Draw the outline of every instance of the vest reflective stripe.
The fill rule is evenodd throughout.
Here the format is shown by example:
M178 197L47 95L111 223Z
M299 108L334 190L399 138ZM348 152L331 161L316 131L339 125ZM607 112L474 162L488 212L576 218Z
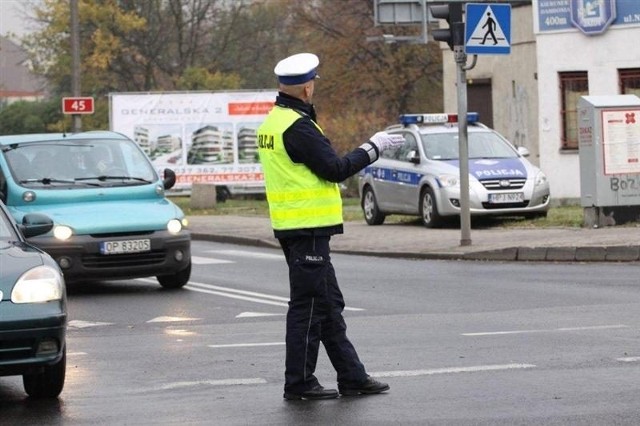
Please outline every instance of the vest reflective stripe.
M275 106L257 131L258 141L258 150L265 178L265 183L272 227L276 230L311 228L338 225L342 223L342 202L338 185L320 178L304 165L292 162L288 155L284 146L283 133L297 120L302 116L292 109ZM322 131L316 123L317 128Z
M301 225L307 225L299 227L308 228L314 227L314 221L323 217L332 217L336 214L342 214L342 209L338 206L327 206L325 207L315 207L307 209L289 210L285 209L278 211L271 211L271 217L278 221L294 220L298 219L303 220L302 217L308 218L305 222L301 222Z
M326 198L331 199L334 195L334 188L322 188L315 190L304 190L293 192L286 192L274 193L270 195L270 200L277 203L299 201L307 199L316 198Z

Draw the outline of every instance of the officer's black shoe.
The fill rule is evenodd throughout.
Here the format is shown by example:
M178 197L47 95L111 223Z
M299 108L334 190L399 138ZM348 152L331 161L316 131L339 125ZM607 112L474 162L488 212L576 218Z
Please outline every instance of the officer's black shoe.
M320 385L316 385L316 386L304 392L298 393L285 392L283 396L286 400L310 400L331 399L336 398L339 396L338 392L334 389L326 389Z
M349 384L339 385L339 393L344 396L352 396L362 394L376 394L384 392L390 389L390 387L387 383L383 383L376 380L370 377L368 377L364 382L358 385L353 385Z

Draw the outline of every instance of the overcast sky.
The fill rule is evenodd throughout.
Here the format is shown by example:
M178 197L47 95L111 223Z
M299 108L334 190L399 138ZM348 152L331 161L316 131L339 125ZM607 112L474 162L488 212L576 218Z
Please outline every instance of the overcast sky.
M21 11L25 8L29 8L33 1L17 0L0 0L0 35L5 35L8 33L14 33L21 36L28 32L31 26L34 25L24 19Z

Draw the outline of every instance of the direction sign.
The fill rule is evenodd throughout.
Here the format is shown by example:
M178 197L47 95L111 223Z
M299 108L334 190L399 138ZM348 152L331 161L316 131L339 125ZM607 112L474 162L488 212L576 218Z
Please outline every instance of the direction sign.
M585 34L589 35L600 34L616 19L616 5L615 0L602 0L598 2L579 1L574 0L570 3L571 9L571 22Z
M479 4L467 3L465 11L466 17L465 40L465 52L468 54L509 54L511 43L511 30L510 26L511 16L511 4Z
M62 100L62 110L63 114L94 114L94 101L93 97L63 97Z

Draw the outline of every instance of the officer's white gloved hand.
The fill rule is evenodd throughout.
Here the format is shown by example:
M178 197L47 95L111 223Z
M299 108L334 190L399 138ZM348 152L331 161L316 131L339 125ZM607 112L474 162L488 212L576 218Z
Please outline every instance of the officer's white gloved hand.
M403 136L396 134L389 134L383 131L375 134L370 138L370 142L372 142L378 149L381 152L388 149L396 148L404 144L405 140Z
M386 132L378 132L371 137L368 142L359 147L363 149L369 154L370 162L372 163L378 159L381 152L388 149L396 148L404 144L405 140L403 136L396 134L389 134Z

